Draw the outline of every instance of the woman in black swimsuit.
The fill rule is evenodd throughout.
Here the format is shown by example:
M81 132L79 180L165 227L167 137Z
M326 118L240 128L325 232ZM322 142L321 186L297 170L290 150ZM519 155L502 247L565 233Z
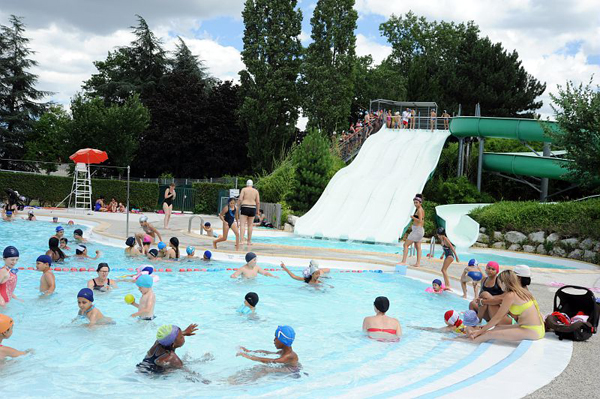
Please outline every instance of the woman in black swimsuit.
M499 284L497 278L499 271L499 264L493 260L487 263L485 270L487 277L482 280L479 296L470 303L469 308L477 312L480 319L491 320L498 311L500 307L504 293ZM511 318L507 317L498 324L511 324Z
M105 291L116 288L117 287L114 281L108 278L108 275L110 271L110 266L106 263L99 263L97 269L98 277L92 279L88 281L87 287L94 290Z
M163 206L163 210L165 215L164 220L164 228L168 230L168 226L173 208L173 201L176 196L175 187L175 183L171 183L169 187L165 190Z
M239 248L239 233L238 228L239 214L235 198L229 198L228 205L223 208L218 217L223 221L223 234L213 241L213 247L217 250L217 243L222 242L227 240L228 234L230 229L233 231L236 237L236 242L235 247L237 251Z

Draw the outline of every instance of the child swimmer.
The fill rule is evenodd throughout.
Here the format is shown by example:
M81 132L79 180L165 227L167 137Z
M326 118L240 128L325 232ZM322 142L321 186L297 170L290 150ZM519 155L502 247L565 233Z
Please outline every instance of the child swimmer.
M78 316L82 319L88 319L89 321L88 327L98 324L113 324L112 319L104 316L100 310L95 307L93 303L94 301L93 291L88 288L82 288L77 295L77 300L79 308Z
M156 298L152 288L154 281L153 277L147 274L141 274L135 282L142 294L139 304L134 301L130 304L138 309L138 311L132 314L131 317L140 317L140 319L149 321L155 319L154 310Z
M471 259L468 263L468 265L463 271L461 278L461 284L463 292L463 298L467 298L467 283L472 282L474 293L474 298L478 297L478 286L483 276L482 272L480 268L476 259Z
M183 368L183 363L180 358L176 355L175 350L185 344L185 336L193 336L197 330L197 324L190 324L185 330L181 330L177 325L164 325L159 328L156 335L156 340L154 344L147 353L145 358L137 366L140 371L146 373L161 373L171 369L179 369Z
M54 292L56 288L55 277L51 269L52 259L49 255L40 255L36 261L36 269L43 273L40 280L40 293L46 295L50 295Z
M21 356L34 351L30 349L24 351L20 351L10 347L2 345L2 341L11 337L13 332L14 323L12 318L6 315L0 314L0 361L7 357L11 357L13 358Z
M237 312L244 315L250 314L254 314L256 306L259 301L259 299L258 294L257 294L253 292L250 292L245 295L244 302L244 304L238 308Z

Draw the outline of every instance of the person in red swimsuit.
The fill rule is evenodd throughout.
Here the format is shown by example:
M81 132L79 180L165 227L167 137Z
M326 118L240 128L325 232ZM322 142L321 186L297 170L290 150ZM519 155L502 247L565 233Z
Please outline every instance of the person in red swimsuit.
M369 337L378 340L398 340L402 334L402 330L399 321L395 318L390 317L385 314L388 310L390 305L389 301L387 297L380 296L375 299L374 306L376 314L373 316L365 317L363 321L363 331L366 331Z

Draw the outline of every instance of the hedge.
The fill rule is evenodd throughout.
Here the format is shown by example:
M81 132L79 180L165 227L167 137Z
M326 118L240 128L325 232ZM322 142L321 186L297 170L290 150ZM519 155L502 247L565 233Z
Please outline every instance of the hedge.
M5 189L10 188L29 198L39 201L41 205L56 206L71 193L73 179L69 177L52 176L37 174L5 172L0 172L0 197L6 198ZM146 210L155 210L157 207L158 183L130 182L130 199L131 207ZM127 192L127 181L100 179L92 179L93 199L103 196L107 199L114 197L119 201L125 203Z
M216 183L194 183L192 186L195 191L195 209L194 213L199 214L215 214L216 207L219 199L219 190L227 190L231 188L231 185Z
M553 203L525 202L500 202L474 210L469 215L490 232L499 231L504 232L514 230L527 234L543 230L546 234L556 233L563 237L572 237L600 239L600 199L591 199L586 201Z

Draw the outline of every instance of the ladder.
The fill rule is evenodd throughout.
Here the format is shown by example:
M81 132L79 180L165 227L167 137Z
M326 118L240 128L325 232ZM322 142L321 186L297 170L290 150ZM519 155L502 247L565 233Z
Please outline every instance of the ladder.
M84 210L92 210L92 195L91 176L89 166L84 163L77 163L75 167L73 183L69 204L69 208L74 201L74 208Z

